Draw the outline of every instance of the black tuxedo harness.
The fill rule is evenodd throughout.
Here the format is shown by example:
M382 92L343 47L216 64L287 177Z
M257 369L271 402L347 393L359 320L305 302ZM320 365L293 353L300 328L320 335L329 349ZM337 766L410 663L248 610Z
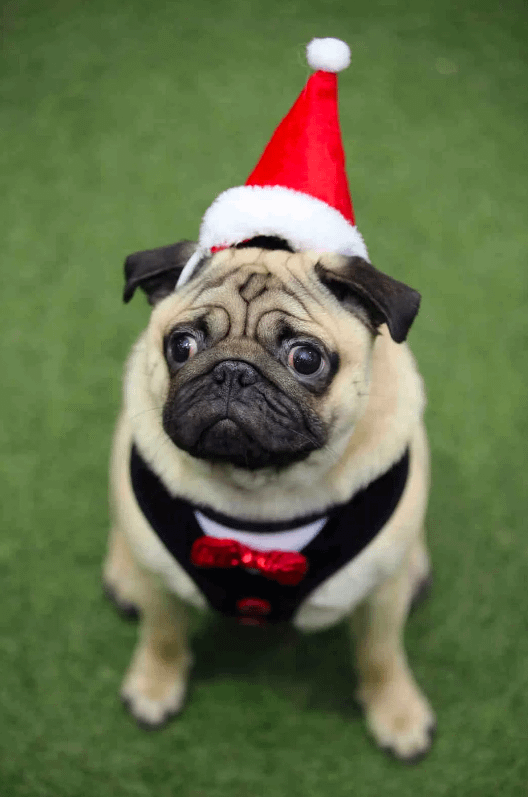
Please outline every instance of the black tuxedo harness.
M276 623L290 620L299 606L312 591L360 553L385 525L398 505L407 481L409 470L409 450L385 473L356 494L346 503L332 507L323 514L299 517L287 522L253 523L222 515L205 506L192 504L184 499L172 497L162 482L142 458L137 448L133 445L130 463L131 482L137 502L148 522L169 552L200 589L213 608L246 624ZM266 534L297 528L317 520L326 519L321 529L300 552L306 559L307 569L297 583L281 583L252 567L248 569L243 566L201 566L194 563L196 547L205 535L195 516L196 511L231 529Z

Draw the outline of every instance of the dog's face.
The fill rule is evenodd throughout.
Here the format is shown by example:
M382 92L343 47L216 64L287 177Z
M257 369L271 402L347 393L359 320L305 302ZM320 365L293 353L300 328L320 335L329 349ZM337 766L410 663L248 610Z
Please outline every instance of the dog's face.
M378 271L363 259L266 249L253 244L221 251L202 263L189 283L173 291L179 273L195 247L186 242L131 256L126 261L126 301L140 285L154 306L148 330L149 387L164 430L173 443L194 457L249 470L286 467L324 449L338 451L364 409L368 388L371 352L379 325L386 324L394 340L403 341L419 307L418 293Z

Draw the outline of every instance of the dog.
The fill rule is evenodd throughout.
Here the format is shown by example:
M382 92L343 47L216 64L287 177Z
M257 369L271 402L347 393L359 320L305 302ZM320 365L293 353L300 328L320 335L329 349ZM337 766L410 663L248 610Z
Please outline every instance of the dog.
M212 607L249 625L288 621L302 631L316 631L346 620L354 637L357 697L375 742L402 760L415 761L429 749L435 725L434 713L411 674L402 643L403 627L411 605L429 579L430 563L423 533L429 483L428 445L422 417L425 402L423 383L405 339L421 301L418 292L378 270L362 256L294 250L285 240L271 236L260 236L202 257L189 280L177 287L179 275L197 250L189 240L128 256L125 264L125 301L142 288L153 308L148 326L134 345L125 369L123 406L116 429L111 460L112 526L103 576L107 591L124 611L139 610L141 626L137 646L120 693L131 714L142 726L159 727L181 710L187 689L191 659L186 636L185 606Z

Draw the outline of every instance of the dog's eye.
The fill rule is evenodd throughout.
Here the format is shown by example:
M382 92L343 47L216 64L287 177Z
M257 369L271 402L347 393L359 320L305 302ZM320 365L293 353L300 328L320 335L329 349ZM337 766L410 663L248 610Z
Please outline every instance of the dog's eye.
M305 376L313 376L319 372L323 364L323 359L321 354L314 346L307 344L293 346L288 355L288 365L299 374Z
M167 357L170 365L180 366L197 353L198 349L198 343L196 338L190 333L181 332L171 336L168 342L167 349Z

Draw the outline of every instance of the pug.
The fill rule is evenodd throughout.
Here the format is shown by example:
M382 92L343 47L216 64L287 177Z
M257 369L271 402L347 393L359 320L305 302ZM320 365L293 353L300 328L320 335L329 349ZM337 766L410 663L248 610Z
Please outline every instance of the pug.
M363 257L294 250L281 238L259 236L201 258L188 281L177 287L179 274L196 252L196 244L188 241L131 255L125 263L125 302L142 288L153 308L148 325L133 347L125 369L123 406L116 429L111 460L112 526L103 576L107 591L123 611L140 613L140 637L120 693L129 711L142 726L158 728L183 709L192 659L187 641L185 606L216 610L249 626L288 622L301 631L318 631L345 620L355 640L356 696L363 709L368 729L379 746L408 762L422 756L430 746L435 723L433 711L412 676L402 643L403 626L413 601L429 580L430 564L423 534L429 479L428 447L423 422L424 388L405 338L419 308L419 293L378 270Z

